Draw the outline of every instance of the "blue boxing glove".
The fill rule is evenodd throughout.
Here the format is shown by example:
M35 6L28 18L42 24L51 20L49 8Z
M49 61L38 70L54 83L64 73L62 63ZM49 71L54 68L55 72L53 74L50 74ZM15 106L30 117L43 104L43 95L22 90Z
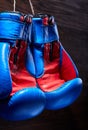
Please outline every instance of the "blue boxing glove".
M25 16L19 13L13 12L4 12L0 14L0 29L2 30L0 33L0 46L1 46L0 50L1 52L0 61L1 69L0 67L1 72L0 85L1 83L0 90L0 99L1 97L0 104L0 116L5 119L8 120L13 120L13 121L29 119L34 117L38 115L44 110L45 106L45 101L46 101L44 92L38 88L37 87L36 81L34 77L29 73L28 72L26 68L26 65L28 61L25 57L26 57L26 51L28 46L27 43L27 39L29 38L28 42L30 42L31 34L31 16ZM28 28L30 28L29 31L28 30Z
M74 63L71 58L65 50L59 40L59 38L57 26L53 16L49 16L40 14L34 17L33 16L32 29L32 41L30 45L29 44L31 53L32 51L32 56L34 61L34 65L32 65L32 70L30 67L31 62L28 62L27 67L27 69L36 79L38 87L45 93L46 99L46 109L54 110L63 108L70 105L71 104L78 98L81 92L82 88L82 81L80 77L79 79L78 72L78 71ZM29 60L31 61L30 58L29 56Z

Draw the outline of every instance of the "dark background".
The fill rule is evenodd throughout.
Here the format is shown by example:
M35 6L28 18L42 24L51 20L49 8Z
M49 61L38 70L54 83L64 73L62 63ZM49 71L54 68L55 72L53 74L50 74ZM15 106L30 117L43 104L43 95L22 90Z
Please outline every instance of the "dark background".
M38 116L33 119L24 121L14 122L6 121L2 119L0 119L0 130L66 130L64 129L71 130L83 130L88 129L88 80L88 0L32 0L34 7L36 13L43 12L41 13L46 13L50 14L54 16L58 25L60 40L62 44L66 50L70 55L75 63L79 71L79 74L83 81L83 90L79 98L70 106L60 110L55 111L51 111L45 110L42 114ZM15 0L17 1L16 10L25 13L31 13L30 7L28 1L29 0ZM1 0L0 3L0 11L5 11L7 10L12 11L13 9L13 0Z

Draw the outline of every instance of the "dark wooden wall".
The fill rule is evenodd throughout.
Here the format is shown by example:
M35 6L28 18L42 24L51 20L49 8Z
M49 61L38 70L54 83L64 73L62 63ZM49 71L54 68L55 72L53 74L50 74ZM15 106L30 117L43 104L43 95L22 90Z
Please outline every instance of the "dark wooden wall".
M54 111L44 111L42 114L35 118L30 120L17 122L3 121L5 120L0 119L0 130L66 130L64 129L71 130L83 130L88 129L88 115L87 117L88 111L88 0L32 0L34 7L36 13L42 12L43 13L47 13L55 16L56 21L58 25L59 34L60 36L60 40L62 44L74 61L79 71L80 76L83 80L83 90L79 98L70 106L66 108L60 110ZM29 0L16 0L17 2L16 10L25 13L31 13L30 7L28 1ZM13 9L13 0L4 0L0 1L0 11L4 11L7 10L12 11Z

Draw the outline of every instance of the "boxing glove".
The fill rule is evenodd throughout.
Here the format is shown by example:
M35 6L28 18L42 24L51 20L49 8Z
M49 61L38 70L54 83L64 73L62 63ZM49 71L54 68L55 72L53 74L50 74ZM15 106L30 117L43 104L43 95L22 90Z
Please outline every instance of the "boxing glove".
M27 46L27 42L26 44L27 39L29 39L28 42L30 42L31 32L31 24L30 17L32 16L27 16L27 17L19 13L13 12L5 12L0 14L0 29L4 31L2 31L0 32L1 42L3 47L1 49L2 55L3 57L1 61L0 59L0 64L5 66L0 66L3 68L0 68L2 73L1 74L2 78L3 76L3 83L5 80L5 84L2 84L1 78L0 80L1 84L0 89L3 90L2 93L0 103L0 116L5 119L8 120L13 120L13 121L29 119L34 117L38 115L44 110L45 106L45 95L40 89L36 87L36 80L27 72L26 68L27 60L25 61L26 52ZM4 98L2 98L2 95L4 95ZM5 86L3 89L3 85ZM29 31L26 30L30 29L29 30ZM12 88L12 92L11 90Z
M30 46L29 52L31 51L34 63L33 65L29 62L28 63L26 67L27 67L28 72L32 74L36 79L37 85L45 94L46 98L46 104L45 108L50 110L54 110L63 108L68 106L74 102L79 96L81 92L82 88L82 80L78 75L78 71L75 64L60 42L59 37L57 26L53 16L39 14L39 15L33 17L32 21L32 40ZM31 70L30 65L31 64L32 68ZM29 59L30 60L31 60L30 56Z

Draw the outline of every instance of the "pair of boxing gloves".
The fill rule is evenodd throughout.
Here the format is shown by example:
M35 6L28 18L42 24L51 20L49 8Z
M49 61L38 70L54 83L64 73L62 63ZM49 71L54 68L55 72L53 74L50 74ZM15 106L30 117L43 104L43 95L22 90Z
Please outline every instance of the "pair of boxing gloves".
M0 117L9 120L21 120L30 119L40 114L44 109L53 110L57 110L68 106L72 104L79 96L82 90L83 83L81 78L79 78L78 71L74 63L69 55L63 47L59 40L59 38L57 26L53 16L38 14L34 16L30 15L24 15L18 12L2 12L0 15Z

